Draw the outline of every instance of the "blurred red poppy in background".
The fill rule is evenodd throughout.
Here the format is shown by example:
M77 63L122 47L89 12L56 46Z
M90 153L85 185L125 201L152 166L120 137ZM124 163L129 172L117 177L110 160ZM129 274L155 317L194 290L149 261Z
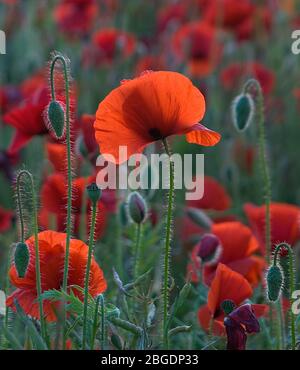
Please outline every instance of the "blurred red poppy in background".
M257 62L237 63L237 62L231 64L222 70L220 75L220 79L222 84L225 89L237 91L235 90L244 83L249 78L256 78L261 85L264 94L270 94L274 88L275 82L275 76L273 72L262 64Z
M63 279L63 271L66 243L66 234L48 230L38 234L40 259L41 281L42 292L53 289L60 290ZM30 237L26 242L30 253L30 261L24 278L19 277L14 265L11 266L9 273L10 280L13 286L17 288L7 299L7 306L15 310L14 300L16 300L26 314L34 318L39 319L39 311L37 299L36 282L35 256L34 237ZM71 239L70 244L70 255L69 260L70 266L68 278L68 286L78 285L83 289L88 252L88 246L79 240ZM89 292L93 297L104 292L107 286L103 273L93 257L92 258L91 269L89 283ZM44 300L43 305L44 313L47 321L56 321L57 317L55 311L57 311L61 303ZM73 287L73 294L83 300L82 293Z
M300 238L300 208L294 205L273 202L270 207L271 219L271 241L274 249L274 245L281 242L287 242L293 247ZM244 205L244 210L248 219L250 226L259 242L261 251L264 255L266 253L265 246L265 206L258 206L248 203Z
M5 209L0 206L0 232L2 233L10 229L11 225L12 225L12 221L14 213L12 211L8 210Z

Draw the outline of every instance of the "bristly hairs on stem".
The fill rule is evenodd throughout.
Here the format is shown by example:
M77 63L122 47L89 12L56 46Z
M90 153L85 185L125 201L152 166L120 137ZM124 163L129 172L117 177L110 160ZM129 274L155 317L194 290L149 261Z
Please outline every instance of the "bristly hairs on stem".
M51 55L50 66L50 79L51 97L54 102L56 97L55 86L55 68L58 61L62 67L64 79L65 97L66 105L65 118L66 144L67 148L67 208L66 231L66 249L64 265L64 270L62 288L65 292L67 289L69 266L70 243L72 228L72 158L71 135L71 117L70 94L70 62L68 58L59 53L56 52ZM63 349L66 345L66 340L65 336L66 332L66 309L64 309L64 332Z
M25 170L21 170L17 175L16 184L17 184L19 215L23 218L21 194L20 188L23 177L26 177L29 182L30 188L32 205L33 217L34 245L35 249L35 260L36 282L37 298L39 309L42 336L47 344L48 342L43 307L43 303L41 298L42 290L41 278L40 263L39 247L38 236L38 227L37 204L36 195L33 177L29 171ZM23 226L22 237L24 243L24 228Z
M267 260L270 264L271 256L271 251L272 247L271 242L271 218L270 209L272 193L271 180L267 157L266 148L265 130L264 107L264 99L262 89L260 83L255 79L251 79L246 82L243 88L243 92L252 96L256 106L255 116L257 117L257 120L259 132L259 141L260 163L262 173L263 177L264 189L264 194L266 211L265 218L265 240Z
M289 272L289 277L288 275L289 280L290 296L289 295L290 304L289 317L290 321L291 339L291 344L292 350L296 350L296 325L295 316L292 311L293 297L293 293L295 289L295 260L294 253L291 247L288 243L284 242L277 244L275 248L274 255L273 263L276 267L278 257L283 249L287 251L288 252Z
M162 324L163 336L163 345L164 349L168 349L169 345L169 332L168 328L169 318L169 290L170 268L171 246L172 237L173 233L173 222L174 200L174 183L175 179L174 172L174 165L173 161L171 157L172 153L166 138L162 140L164 148L169 158L169 190L167 196L167 205L166 220L165 222L166 228L164 240L163 270L162 294L163 300L163 320Z

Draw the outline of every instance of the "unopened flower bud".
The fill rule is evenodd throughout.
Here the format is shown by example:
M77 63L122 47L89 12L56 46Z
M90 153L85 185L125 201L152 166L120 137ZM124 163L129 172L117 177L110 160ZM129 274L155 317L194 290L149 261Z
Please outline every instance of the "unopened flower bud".
M280 267L276 265L272 265L269 269L267 273L267 279L268 297L270 301L277 301L280 295L283 285L283 275Z
M18 275L19 278L24 278L25 275L28 267L30 256L28 247L26 243L19 242L16 245L14 256L14 262Z
M219 239L216 235L212 234L204 234L200 241L198 246L198 250L197 254L200 258L202 262L203 263L208 265L216 262L220 255L222 250L221 243Z
M96 183L91 183L91 184L87 186L87 193L89 198L93 204L96 204L99 200L100 199L102 194L102 190L99 188L98 187Z
M211 228L212 224L212 220L202 211L196 208L189 207L186 212L187 212L188 217L197 225L202 228L209 231Z
M132 192L128 197L127 206L128 204L128 213L130 217L135 223L140 224L144 222L146 218L147 214L147 206L145 201L143 197L137 192Z
M232 106L232 110L233 122L236 129L241 132L246 130L251 123L253 119L254 115L255 107L253 99L250 94L241 94L234 99Z
M54 131L55 135L58 139L63 137L64 133L65 125L65 110L63 105L60 101L52 100L48 106L47 108L46 115L46 119L50 128Z

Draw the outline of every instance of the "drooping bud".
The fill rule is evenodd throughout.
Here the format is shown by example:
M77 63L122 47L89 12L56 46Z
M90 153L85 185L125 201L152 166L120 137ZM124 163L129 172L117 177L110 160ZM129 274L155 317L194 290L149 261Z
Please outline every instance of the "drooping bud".
M26 243L19 242L16 245L14 256L14 262L18 275L19 278L24 278L25 275L27 270L30 258L30 256L28 247Z
M283 275L280 267L276 265L272 265L269 269L267 273L267 279L268 297L270 301L277 301L280 295L283 285Z
M195 224L208 231L210 230L213 222L212 221L204 212L196 208L189 207L186 212L188 216Z
M146 220L147 214L147 206L145 201L143 197L137 192L133 192L128 196L127 205L128 209L128 213L130 217L136 224L140 224L144 222Z
M87 186L87 193L89 198L92 203L92 204L96 204L99 200L100 199L102 194L102 190L99 188L98 187L96 183L91 183L91 184Z
M64 106L61 102L54 100L52 100L46 109L46 120L50 129L50 130L54 131L56 137L59 139L63 137L65 128L65 110Z
M244 131L248 128L252 121L254 116L255 107L253 99L250 94L245 93L247 94L242 94L237 96L234 100L232 104L232 110L233 122L236 129L240 132Z
M229 315L235 308L236 306L234 302L232 300L228 299L229 300L225 300L221 303L221 307L225 314L225 315Z
M200 258L202 262L203 263L208 265L216 262L220 255L222 250L221 243L219 239L216 235L212 234L204 234L201 239L198 246L198 250L197 254Z

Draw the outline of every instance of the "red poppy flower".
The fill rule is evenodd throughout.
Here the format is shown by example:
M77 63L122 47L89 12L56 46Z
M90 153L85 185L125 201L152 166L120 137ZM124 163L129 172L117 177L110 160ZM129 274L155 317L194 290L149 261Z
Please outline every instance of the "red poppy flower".
M261 279L265 265L263 258L254 255L259 249L259 245L257 240L248 227L239 222L228 222L224 223L213 224L211 232L220 239L221 247L221 253L217 262L213 266L209 265L205 265L203 271L203 277L206 284L209 286L215 275L218 261L219 262L229 267L234 271L238 272L246 278L252 286L256 286Z
M201 325L204 330L209 331L211 328L214 335L225 335L225 330L223 321L224 319L224 314L221 308L221 304L226 300L232 300L236 306L241 305L244 301L252 296L253 291L248 281L240 274L232 270L228 267L221 263L219 263L208 294L208 300L206 305L201 306L198 312L198 318ZM256 304L251 305L257 317L264 315L267 310L267 306Z
M95 115L85 114L83 114L80 119L80 127L81 129L83 142L87 151L88 156L92 162L99 153L99 148L95 138L95 134L93 124L94 126L95 119Z
M60 30L68 35L72 37L83 36L89 32L92 29L93 23L98 13L98 8L96 0L61 0L59 4L55 7L54 12L54 18Z
M2 233L10 229L12 222L13 216L13 212L8 210L6 210L1 207L0 208L0 232Z
M66 146L63 144L58 143L54 142L47 142L46 147L47 156L49 160L53 166L55 172L61 172L65 173L66 169L67 169L66 160L67 156L66 151Z
M227 210L231 205L231 199L226 190L217 180L209 176L204 176L204 194L202 198L198 200L187 201L187 206L200 209L210 210L223 211Z
M99 31L94 34L92 40L93 50L95 53L96 64L104 63L110 63L118 56L121 58L127 58L132 55L134 51L136 46L136 42L135 37L133 34L113 28L107 28Z
M269 94L272 92L275 82L275 77L274 73L263 65L257 62L249 62L247 63L232 63L221 72L220 78L223 85L225 89L232 90L236 91L240 85L241 85L246 81L247 77L253 77L257 79L260 83L264 94Z
M38 234L40 258L41 280L42 292L53 289L60 290L63 278L63 269L66 245L66 234L48 230ZM39 320L39 312L37 298L35 264L35 258L34 237L30 237L26 242L28 246L30 254L30 261L24 278L19 278L14 264L10 269L9 276L12 284L17 288L7 299L7 306L15 310L14 303L15 298L26 314ZM76 285L83 287L88 253L88 246L79 240L71 239L70 246L70 266L68 280L69 287ZM93 257L92 260L89 284L89 293L94 297L104 292L107 286L103 273ZM46 299L43 303L44 312L47 321L56 321L57 319L55 312L59 307L59 302L51 302ZM72 289L74 294L82 300L83 300L82 294L76 289Z
M231 312L224 320L224 324L226 329L227 339L227 350L245 350L246 348L247 334L256 333L260 332L260 325L250 304L244 304Z
M174 51L179 60L187 60L190 73L194 76L199 77L203 77L209 75L212 71L220 55L221 50L219 45L217 43L215 29L207 24L199 22L193 22L184 25L174 34L173 43Z
M54 173L47 178L42 187L41 192L41 196L42 208L40 214L40 222L42 227L47 228L50 224L50 215L52 214L56 217L57 229L62 232L65 228L67 196L67 188L66 179L64 175L60 173ZM91 210L91 205L90 201L86 200L86 206L84 210L82 208L83 195L86 190L86 186L95 181L94 175L88 178L78 178L73 180L73 190L72 207L74 219L74 230L78 236L80 232L80 226L82 221L82 212L85 212L85 222L89 230L89 225ZM111 207L111 199L105 195L106 191L104 191L101 201L98 204L97 220L96 225L95 237L98 238L103 234L105 228L107 215L107 208L104 201L108 201L108 206Z
M248 175L252 175L255 161L257 155L257 151L255 147L253 145L249 144L246 141L239 139L235 142L233 149L233 152L234 160L243 171L247 172Z
M203 96L187 77L175 72L152 72L147 73L136 79L127 81L110 93L100 104L96 116L96 120L94 124L96 139L100 147L100 151L104 156L108 154L113 155L117 163L125 161L129 158L119 158L119 146L127 146L128 157L137 153L141 153L148 144L175 134L181 135L186 133L188 142L208 146L216 145L220 139L220 135L198 123L203 118L205 110L205 101Z
M17 104L21 101L22 97L22 95L19 88L14 86L8 85L7 86L1 87L0 90L0 112L3 114L14 107Z
M254 9L254 5L248 0L211 0L209 4L206 8L204 16L206 20L215 26L221 26L226 29L233 30L244 21L247 19Z
M293 205L282 203L277 203L273 202L270 207L271 217L271 241L274 248L274 245L280 242L286 242L293 246L300 238L300 229L299 225L300 219L300 208ZM250 225L260 244L261 252L265 255L265 206L258 206L248 203L243 207Z
M159 11L157 17L157 24L158 32L164 32L170 25L171 24L179 24L183 23L186 18L187 12L186 5L181 3L177 3L173 4L169 4L161 9Z

